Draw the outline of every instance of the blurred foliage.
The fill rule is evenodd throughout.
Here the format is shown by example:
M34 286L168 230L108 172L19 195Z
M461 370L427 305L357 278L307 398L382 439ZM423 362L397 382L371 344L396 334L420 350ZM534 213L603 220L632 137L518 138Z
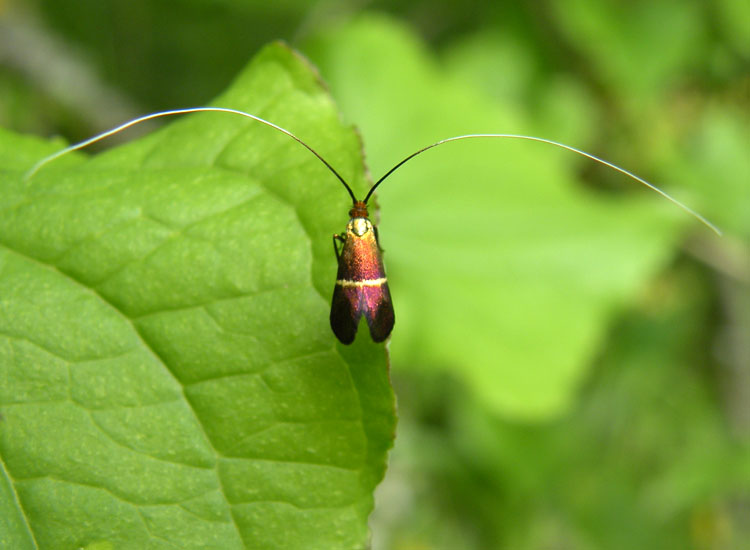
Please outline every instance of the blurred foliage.
M78 139L114 124L112 101L131 114L204 103L222 91L265 41L282 37L318 62L347 121L362 128L367 157L375 176L418 147L451 134L481 131L532 133L578 145L662 185L724 228L722 240L619 176L570 156L532 146L464 143L417 160L381 189L382 236L394 289L397 321L392 359L401 420L391 466L372 520L376 550L527 548L659 548L732 549L750 546L750 289L750 4L743 0L630 2L579 0L568 2L262 2L185 0L178 5L164 0L59 3L52 0L5 1L0 24L26 36L45 36L56 44L39 63L32 48L1 41L0 122L11 128ZM471 327L457 321L497 325L503 329L496 341L520 342L516 360L493 370ZM97 85L81 89L84 99L70 99L44 77L66 62L86 69ZM476 314L482 295L464 287L490 288L500 279L503 288L528 288L529 303L509 295L491 318ZM534 318L527 305L535 300L550 323L514 334L515 316ZM484 208L497 215L466 228L464 220ZM486 278L488 265L509 271L502 279ZM539 259L547 256L567 274L564 278ZM422 285L435 271L447 281ZM601 246L581 245L598 234ZM489 157L504 165L481 168ZM436 317L439 305L455 316ZM492 243L495 230L504 244Z
M501 413L533 418L552 416L568 407L590 357L607 328L607 320L673 252L680 217L667 217L661 201L617 199L576 186L581 158L550 147L516 141L476 141L451 144L410 162L379 189L382 211L380 233L388 263L391 288L398 303L398 322L391 345L393 364L410 368L447 369L469 385L486 405ZM435 139L465 132L491 133L497 129L520 134L535 133L536 126L512 100L495 100L465 85L427 55L406 31L386 20L369 17L328 33L309 48L343 107L357 123L367 146L369 163L375 174L384 174L397 159ZM591 132L584 116L578 124L571 120L560 140ZM582 99L573 92L563 100L577 107ZM493 42L484 40L483 51L492 51Z

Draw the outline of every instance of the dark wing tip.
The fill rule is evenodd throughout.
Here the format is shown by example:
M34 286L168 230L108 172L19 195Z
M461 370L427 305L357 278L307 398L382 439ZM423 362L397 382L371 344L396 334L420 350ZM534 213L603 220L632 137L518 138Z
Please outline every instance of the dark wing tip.
M394 311L387 282L383 283L379 288L370 290L373 295L372 299L367 301L368 303L371 301L375 303L375 307L368 307L364 312L369 328L371 337L374 342L379 343L385 341L392 331L395 321Z
M354 292L336 285L334 290L330 315L330 325L335 335L343 344L348 345L354 341L360 319L362 314L358 305L358 297L356 291Z

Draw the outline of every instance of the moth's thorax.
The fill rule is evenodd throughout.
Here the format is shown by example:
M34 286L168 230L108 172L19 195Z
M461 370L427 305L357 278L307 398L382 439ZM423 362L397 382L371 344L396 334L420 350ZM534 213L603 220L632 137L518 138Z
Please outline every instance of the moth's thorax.
M340 253L338 279L355 280L363 280L378 279L385 276L375 228L370 220L364 217L352 217L346 227L346 233L343 246Z
M365 236L369 232L373 232L373 226L371 222L368 218L362 217L356 217L349 220L347 227L347 234L360 238Z

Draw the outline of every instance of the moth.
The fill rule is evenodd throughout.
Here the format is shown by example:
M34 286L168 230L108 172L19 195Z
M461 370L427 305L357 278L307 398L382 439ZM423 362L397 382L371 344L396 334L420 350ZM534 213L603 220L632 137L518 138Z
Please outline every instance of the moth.
M467 139L482 139L497 138L526 140L544 143L573 152L617 171L651 189L684 210L719 235L721 231L705 218L659 188L625 169L584 151L562 143L539 137L515 134L468 134L446 138L415 151L395 165L371 187L363 200L359 200L343 177L313 148L291 132L271 122L249 113L229 108L217 107L196 107L163 111L142 116L79 143L72 145L38 161L26 174L27 180L45 165L65 154L85 147L142 122L162 117L200 112L220 112L243 116L275 129L293 139L317 157L343 185L352 200L352 206L344 234L333 234L333 244L338 266L330 314L330 324L336 338L344 344L351 344L355 339L360 321L364 316L373 342L383 342L389 337L395 322L394 310L384 266L377 228L369 218L367 203L381 183L406 162L428 150L446 143Z

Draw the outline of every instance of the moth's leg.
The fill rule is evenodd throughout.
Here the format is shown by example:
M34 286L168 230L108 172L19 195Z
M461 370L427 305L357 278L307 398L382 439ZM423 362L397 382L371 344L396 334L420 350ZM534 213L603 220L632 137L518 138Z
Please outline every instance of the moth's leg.
M379 239L378 227L377 226L373 226L374 233L377 245L378 245L378 249L382 252L385 250L381 247Z
M337 241L341 242L342 247L345 241L345 237L343 237L338 234L333 234L333 244L334 250L337 260L337 262L340 258L340 250L338 246L337 245Z

